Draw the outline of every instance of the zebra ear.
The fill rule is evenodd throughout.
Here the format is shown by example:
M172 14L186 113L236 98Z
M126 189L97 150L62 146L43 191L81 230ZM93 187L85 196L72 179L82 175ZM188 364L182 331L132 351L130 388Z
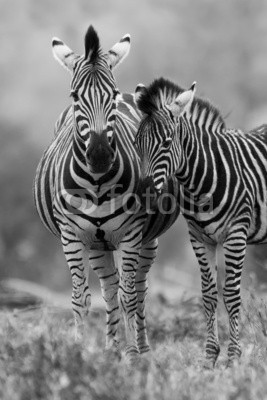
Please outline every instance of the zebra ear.
M193 100L195 93L195 88L196 82L194 82L190 88L186 91L178 95L174 102L169 105L165 107L172 113L174 117L178 117L182 115L190 106Z
M146 87L142 84L140 84L142 83L138 84L135 90L134 99L135 97L135 102L137 103L141 96L142 95L146 93L147 91Z
M130 35L126 34L123 38L110 49L108 53L108 62L111 68L115 68L119 63L123 61L124 58L128 55L130 48Z
M75 60L80 56L77 55L67 46L59 39L55 37L52 40L52 50L54 58L65 68L70 72L72 73Z

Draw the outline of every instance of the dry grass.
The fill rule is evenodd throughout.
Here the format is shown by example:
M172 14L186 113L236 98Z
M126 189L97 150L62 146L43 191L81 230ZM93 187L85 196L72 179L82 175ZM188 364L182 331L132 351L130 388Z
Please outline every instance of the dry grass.
M103 353L105 316L103 310L92 312L86 343L73 343L73 320L70 312L48 308L41 308L15 312L6 311L0 313L0 398L4 400L58 399L71 400L75 399L110 400L176 400L191 399L195 400L254 399L267 399L267 380L266 349L267 311L266 304L251 295L242 311L241 326L241 336L243 347L243 354L240 364L226 370L227 322L225 315L219 318L220 339L224 350L214 371L207 371L202 368L202 361L205 338L205 322L200 301L196 299L183 300L176 304L169 304L164 297L153 298L148 305L148 317L149 335L153 351L149 357L144 357L135 369L128 369L123 361L108 359Z

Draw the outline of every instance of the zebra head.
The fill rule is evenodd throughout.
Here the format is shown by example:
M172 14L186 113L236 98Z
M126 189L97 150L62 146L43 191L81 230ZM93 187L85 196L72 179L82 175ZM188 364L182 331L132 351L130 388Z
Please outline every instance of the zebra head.
M195 82L189 90L183 90L169 81L162 78L154 81L148 88L140 84L136 87L135 96L137 105L143 116L137 132L135 143L139 154L141 158L142 179L152 178L157 192L160 193L167 178L177 171L181 163L181 147L179 139L179 135L184 126L182 121L184 114L189 107L194 97L195 89Z
M85 159L89 168L92 173L105 173L110 169L114 161L116 153L116 147L113 139L116 114L116 108L119 92L112 71L128 54L130 47L130 36L127 34L106 53L103 52L100 46L98 35L91 25L87 31L85 37L85 54L80 56L75 53L59 39L54 38L52 42L53 53L55 57L63 67L70 71L72 75L71 90L70 94L73 101L74 125L77 141L80 145L85 155Z

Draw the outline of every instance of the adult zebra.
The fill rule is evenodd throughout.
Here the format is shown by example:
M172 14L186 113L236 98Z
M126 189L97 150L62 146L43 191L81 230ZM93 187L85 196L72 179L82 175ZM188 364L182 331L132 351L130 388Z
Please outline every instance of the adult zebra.
M87 276L87 260L99 277L103 296L106 303L107 326L106 337L106 349L117 349L117 328L119 320L118 293L124 316L127 342L126 357L130 362L139 353L149 350L146 331L144 304L147 289L146 284L146 275L156 255L157 244L156 238L174 222L179 213L178 207L170 209L170 201L167 197L163 206L170 211L164 215L158 212L150 215L148 219L145 210L141 209L137 198L140 179L140 160L134 147L135 136L140 117L136 111L133 95L120 95L111 70L128 54L131 39L127 34L106 54L101 50L98 37L93 27L89 27L85 37L85 56L77 56L60 39L54 39L52 44L55 58L72 73L71 92L73 104L62 113L55 126L55 138L44 154L37 171L34 194L37 208L42 221L48 229L61 239L63 248L72 277L72 303L75 319L77 336L82 335L84 330L84 321L90 305L90 295ZM165 189L177 194L178 185L176 180L170 180ZM115 265L114 250L118 253L116 259L118 266Z
M216 269L216 244L223 244L226 268L225 286L223 292L224 302L229 315L230 341L228 348L228 366L241 356L238 328L238 317L241 303L240 292L241 273L247 244L267 243L267 124L247 133L238 130L227 129L224 121L218 110L207 101L194 97L195 83L189 90L185 90L169 81L162 78L153 82L148 89L139 85L137 89L137 103L139 108L145 115L138 130L136 142L145 166L147 176L152 176L156 187L159 191L167 177L175 173L181 185L179 203L188 225L191 242L200 266L204 307L207 319L206 366L213 368L220 351L217 330L216 314L217 300Z

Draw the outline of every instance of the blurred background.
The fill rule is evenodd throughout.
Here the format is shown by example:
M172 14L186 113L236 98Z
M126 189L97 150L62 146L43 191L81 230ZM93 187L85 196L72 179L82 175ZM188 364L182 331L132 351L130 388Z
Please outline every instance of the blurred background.
M42 225L36 213L32 198L32 184L39 159L52 139L54 124L59 114L69 103L70 75L57 64L51 54L51 37L58 36L77 53L83 53L83 37L89 24L93 24L99 35L103 49L107 51L126 33L130 33L132 40L131 52L123 64L115 71L118 87L124 92L133 92L138 83L148 84L155 78L163 76L187 88L196 79L198 95L208 98L220 109L229 126L248 130L267 121L267 2L263 0L255 2L248 0L229 0L217 2L210 0L144 0L140 2L133 0L56 0L0 0L0 43L1 47L0 68L0 123L1 129L0 144L0 179L1 183L0 210L0 279L15 278L26 279L58 292L70 291L71 284L70 276L59 242ZM182 293L200 293L199 272L189 242L185 223L181 217L173 228L160 239L159 254L155 268L151 275L154 290L165 291L174 295ZM246 285L264 285L266 280L267 245L249 248L244 279Z

